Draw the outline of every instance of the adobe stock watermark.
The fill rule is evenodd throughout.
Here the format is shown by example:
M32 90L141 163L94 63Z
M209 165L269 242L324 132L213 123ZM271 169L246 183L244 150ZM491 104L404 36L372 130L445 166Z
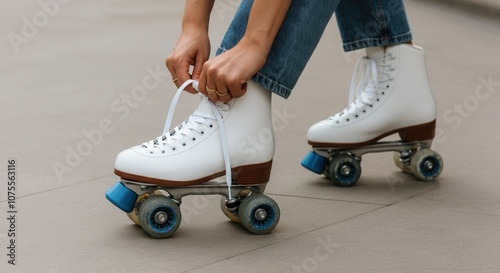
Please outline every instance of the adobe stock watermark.
M406 181L407 177L405 174L406 173L400 172L395 173L388 171L387 170L384 174L385 181L393 194L394 193L397 191L397 186L398 184L402 184Z
M208 208L213 199L222 198L222 196L214 193L213 189L206 187L200 187L195 189L191 189L190 194L182 198L182 203L180 207L182 215L182 223L189 224L195 218ZM216 181L222 184L226 183L224 177L219 177L210 181ZM191 202L185 202L185 197L190 198ZM216 173L213 169L211 173Z
M472 94L463 99L460 103L455 103L452 108L448 109L443 112L443 121L448 124L451 124L451 129L454 131L458 130L463 124L464 120L470 118L474 112L478 110L482 102L490 98L500 87L500 82L493 79L493 75L490 74L486 77L480 75L478 79L479 83L475 88ZM436 130L436 135L434 141L437 144L442 144L448 140L448 132L440 126Z
M369 21L365 26L364 30L368 37L375 37L379 36L379 34L384 32L383 28L390 24L397 16L402 17L400 16L405 16L405 8L403 2L399 0L386 0L384 5L385 9L373 9L371 12L371 17L377 19Z
M7 34L7 38L13 49L16 54L19 53L21 45L25 45L27 44L38 35L40 29L46 27L49 23L51 18L54 18L60 11L62 6L67 4L72 0L39 0L37 3L40 8L29 18L24 16L20 19L23 23L19 32L18 33L10 32Z
M112 273L127 273L126 269L125 268L121 268L119 272L117 269L111 269L113 270L109 272Z
M132 110L138 107L140 103L146 99L148 92L156 88L170 75L163 64L157 64L155 68L149 66L145 68L147 74L142 78L142 83L135 86L131 89L129 93L122 93L119 98L112 101L110 105L111 112L115 114L115 118L107 117L101 119L96 128L81 131L82 139L76 145L72 146L68 145L65 147L66 155L63 162L53 161L52 166L54 173L61 183L64 175L71 172L83 162L85 158L91 154L95 148L101 145L106 135L111 134L116 128L116 123L117 119L122 121L126 119Z
M274 139L274 135L273 131L269 128L263 128L255 133L257 134L247 136L245 140L241 141L237 147L237 152L241 155L247 155L247 160L251 161L258 156L256 155L265 148L265 145L271 143ZM296 115L289 113L285 106L281 111L275 108L272 109L272 119L274 130L274 132L280 132L284 130L290 124L291 120L295 119Z
M329 235L325 238L321 237L316 238L318 245L314 249L311 255L302 260L301 264L293 264L290 269L284 272L291 273L304 273L302 272L312 273L317 271L320 263L324 262L330 258L334 253L337 248L341 247L341 244L332 241L331 235Z
M203 210L207 209L212 199L218 199L223 198L219 195L216 195L207 191L205 194L195 195L193 196L192 201L193 199L192 204L190 204L182 203L181 207L182 211L182 221L187 224L188 224L192 221L193 217L195 217L200 214Z
M372 10L370 18L376 18L376 19L368 21L364 27L356 25L351 31L362 34L367 37L364 42L374 41L380 34L384 32L383 28L388 25L393 21L395 17L400 16L404 16L405 10L403 3L399 0L388 0L383 4L384 8L380 9L376 9ZM353 60L353 58L359 59L360 57L365 56L365 50L354 50L356 51L344 52L344 58L349 65ZM343 50L343 42L339 45ZM412 0L406 0L407 2ZM355 42L359 43L360 41Z

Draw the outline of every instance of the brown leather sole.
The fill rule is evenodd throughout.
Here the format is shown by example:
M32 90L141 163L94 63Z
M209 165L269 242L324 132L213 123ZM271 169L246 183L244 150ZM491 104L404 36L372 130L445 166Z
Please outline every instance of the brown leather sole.
M272 166L272 160L264 163L240 166L232 168L232 179L234 184L244 185L259 184L263 184L269 182ZM143 176L126 173L115 169L114 173L123 179L128 180L170 187L179 187L203 184L211 180L225 175L225 171L222 171L209 176L194 180L186 181L179 181L165 180Z
M379 140L383 138L393 134L398 133L402 140L406 142L418 141L431 140L434 138L435 134L436 120L435 120L428 123L397 129L383 134L371 140L365 142L353 143L329 143L308 141L308 143L314 147L335 148L351 148L369 145L375 143Z

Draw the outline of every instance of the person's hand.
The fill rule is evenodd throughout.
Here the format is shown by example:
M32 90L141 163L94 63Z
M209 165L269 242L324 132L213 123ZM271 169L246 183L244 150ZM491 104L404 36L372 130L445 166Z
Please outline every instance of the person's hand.
M218 101L227 102L233 98L237 98L244 95L247 87L246 82L251 79L265 63L268 51L260 47L244 37L235 47L205 62L199 78L199 91L210 98L214 102Z
M199 28L194 27L192 28L186 28L182 33L174 49L166 59L166 65L171 74L174 84L178 87L184 83L188 79L199 80L203 66L203 64L208 60L210 53L210 43L207 31ZM191 93L196 93L196 90L190 86L185 89ZM191 65L193 68L192 75L189 73Z

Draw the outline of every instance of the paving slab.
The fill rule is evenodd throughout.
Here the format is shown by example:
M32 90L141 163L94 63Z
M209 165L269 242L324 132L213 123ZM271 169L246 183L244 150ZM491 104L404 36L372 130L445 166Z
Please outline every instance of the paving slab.
M439 0L434 2L454 8L462 10L466 12L471 13L477 16L488 16L496 20L500 19L500 2L493 0ZM423 1L429 1L427 0L420 0Z
M475 214L461 213L440 204L417 198L389 206L292 239L265 247L257 251L253 251L189 272L220 272L226 269L237 270L243 272L254 272L259 269L259 265L266 266L264 272L498 272L500 265L497 254L500 250L500 240L496 226L500 225L500 218ZM279 258L268 264L266 257L273 256L279 253Z
M1 2L0 11L3 19L0 29L0 69L1 98L0 103L0 159L4 164L0 169L0 212L0 237L0 272L95 272L124 273L141 271L162 272L220 272L224 271L255 272L498 272L500 247L500 196L498 156L500 152L497 108L500 102L499 54L500 30L498 21L422 1L405 1L416 43L426 48L429 75L439 108L438 129L434 147L444 158L445 170L438 180L424 183L402 173L395 167L390 153L365 155L362 162L363 175L354 188L338 188L323 177L309 172L298 164L310 148L306 142L306 131L310 125L343 109L347 102L350 77L361 51L343 54L338 32L333 18L289 101L274 96L273 107L277 144L271 181L265 191L281 206L282 218L276 229L267 236L252 236L237 224L232 223L220 212L218 196L187 196L182 204L183 222L173 237L165 240L152 239L104 198L104 192L118 180L112 171L115 155L122 150L158 136L162 131L169 104L174 92L163 60L174 46L179 33L183 2L148 1L65 1L42 25L16 48L8 41L10 33L21 35L27 20L44 20L39 2ZM17 158L18 183L17 194L17 266L7 265L8 227L6 172L7 158ZM237 1L216 1L210 32L214 49L236 9ZM192 113L199 100L197 96L184 95L174 118L176 124ZM154 86L144 95L134 91L146 78L154 79Z

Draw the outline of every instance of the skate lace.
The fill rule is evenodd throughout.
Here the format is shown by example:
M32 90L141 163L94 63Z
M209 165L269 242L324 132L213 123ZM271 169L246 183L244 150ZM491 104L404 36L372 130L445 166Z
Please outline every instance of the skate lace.
M186 141L188 136L192 136L192 133L195 132L201 135L205 133L202 129L202 126L205 125L210 127L213 120L216 120L216 118L196 110L190 117L178 126L169 131L165 132L160 136L148 142L143 143L143 147L147 148L152 154L156 148L157 149L164 153L168 147L174 152L179 145L184 146L188 145ZM192 140L195 140L195 137L192 137ZM167 124L165 128L169 128Z
M211 128L214 121L217 121L216 113L214 110L214 116L197 110L183 122L178 126L169 131L171 125L176 106L183 90L190 84L195 83L193 82L187 81L184 87L184 83L177 91L170 106L162 135L150 141L143 143L142 146L148 149L152 154L156 148L163 153L169 148L175 151L178 145L187 146L187 137L191 137L192 141L196 139L192 136L194 131L200 135L204 135L203 126L204 125ZM228 111L229 106L218 101L215 106L218 111ZM207 103L211 106L214 106L214 103L210 102L207 97L203 97L202 103Z
M232 175L227 140L224 125L220 111L229 111L229 106L221 102L214 103L205 96L202 97L202 103L207 103L210 107L214 115L201 112L197 110L185 121L178 126L171 130L169 130L179 98L182 93L187 86L191 85L198 91L198 82L193 80L188 80L182 84L176 92L170 106L162 136L160 136L148 142L143 143L142 147L146 148L152 153L158 148L163 154L168 146L171 150L175 150L177 145L186 146L186 137L191 136L193 131L203 136L204 132L202 128L205 125L211 128L214 121L218 122L220 132L225 165L228 190L228 198L232 200L231 191Z
M361 58L356 65L354 74L351 81L349 96L349 106L342 111L331 117L329 119L337 122L338 123L343 119L346 121L350 121L353 117L358 118L360 113L366 113L366 109L373 107L374 103L380 100L380 96L385 95L385 89L388 88L386 82L394 79L392 71L395 70L395 66L386 62L386 60L390 60L395 58L395 56L389 54L370 59L366 56Z

